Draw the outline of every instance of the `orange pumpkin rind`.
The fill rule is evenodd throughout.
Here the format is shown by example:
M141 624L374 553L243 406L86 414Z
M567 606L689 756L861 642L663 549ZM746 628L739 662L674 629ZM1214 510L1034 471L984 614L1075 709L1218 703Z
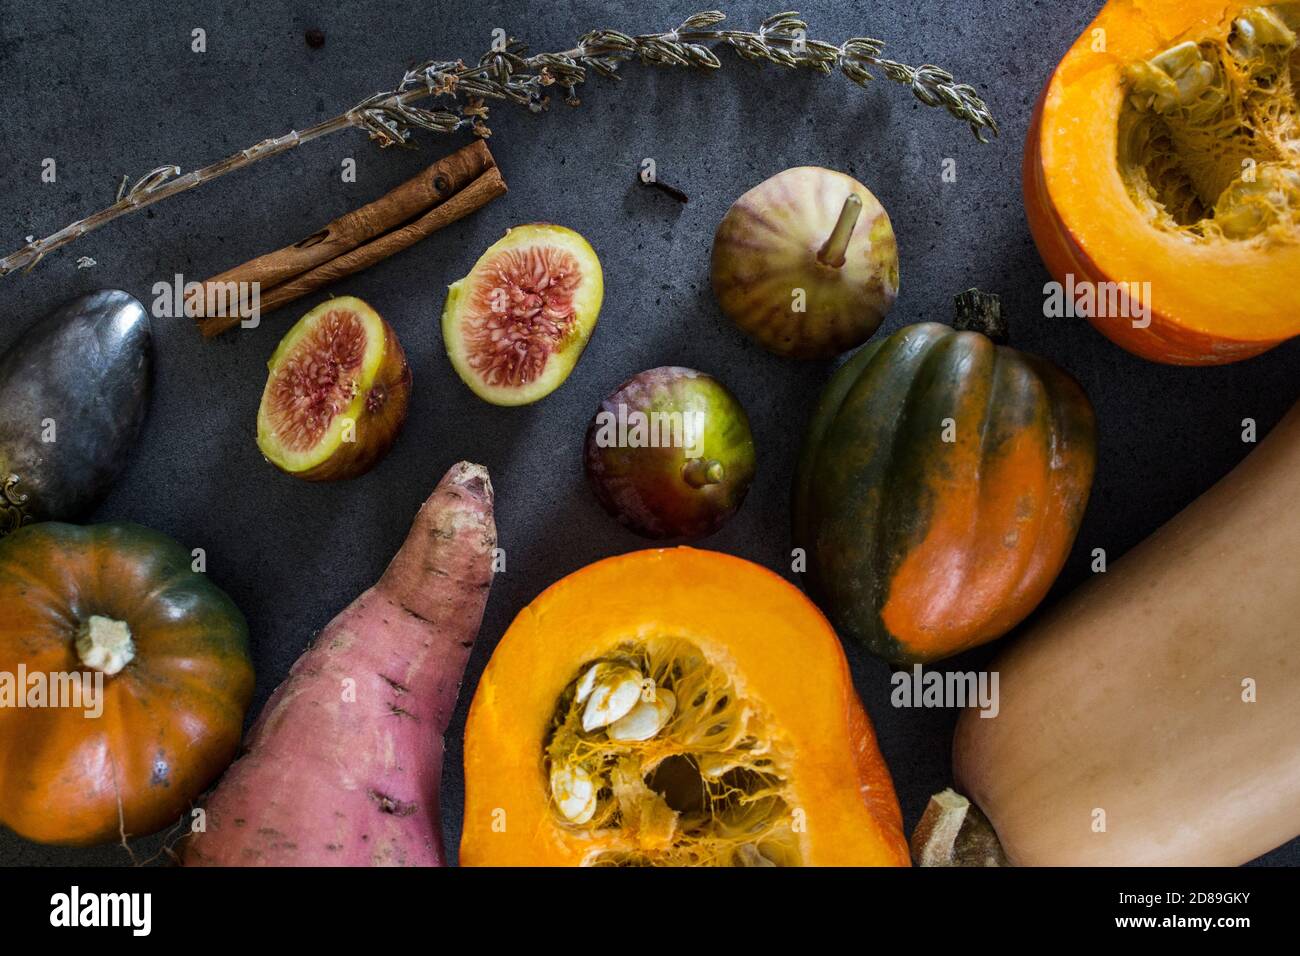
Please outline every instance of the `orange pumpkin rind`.
M521 611L493 654L471 705L465 736L465 809L460 861L463 865L907 865L909 861L897 799L835 634L823 616L790 583L748 561L713 552L679 548L643 551L599 561L559 581ZM584 731L581 719L596 694L588 677L596 664L616 682L636 667L678 698L673 715L651 740L612 742L609 724ZM710 802L725 778L732 791L751 794L743 826L737 826L738 802ZM591 790L572 773L572 766L596 779ZM692 787L707 794L697 806L686 796ZM567 773L568 788L556 788L555 773Z
M1300 145L1293 132L1300 119L1294 63L1300 3L1222 3L1205 0L1111 0L1060 61L1037 103L1027 139L1022 170L1026 217L1045 264L1059 286L1092 294L1092 303L1078 303L1090 323L1125 349L1153 361L1189 365L1223 364L1255 356L1300 333L1300 303L1294 278L1300 274Z

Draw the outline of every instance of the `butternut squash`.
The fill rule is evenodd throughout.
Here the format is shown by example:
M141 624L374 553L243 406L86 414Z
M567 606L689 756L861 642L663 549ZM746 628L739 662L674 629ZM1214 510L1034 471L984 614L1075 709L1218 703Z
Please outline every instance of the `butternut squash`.
M988 815L1011 862L1017 865L1239 865L1300 834L1300 513L1294 502L1300 483L1300 408L1298 404L1235 470L1139 546L1078 590L993 663L1000 676L1000 714L990 719L969 711L960 718L953 748L957 786Z

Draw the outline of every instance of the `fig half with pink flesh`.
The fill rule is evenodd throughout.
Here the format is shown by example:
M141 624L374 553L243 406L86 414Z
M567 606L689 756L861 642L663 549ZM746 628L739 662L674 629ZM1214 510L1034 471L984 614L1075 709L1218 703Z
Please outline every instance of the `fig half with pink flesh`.
M688 368L660 366L632 377L601 403L589 427L585 443L585 469L599 503L621 523L642 536L657 539L694 539L713 533L740 508L755 473L755 450L748 418L737 398L714 377Z
M469 274L449 287L442 319L444 345L457 374L478 396L493 404L508 406L529 404L546 396L566 380L586 346L597 321L603 298L603 275L599 259L589 243L576 231L552 224L538 223L511 228L481 256Z
M782 356L797 358L829 358L862 344L874 333L895 301L899 278L898 252L892 224L883 206L865 186L848 175L819 167L797 167L783 171L747 191L727 211L715 235L711 261L711 284L723 313L768 350Z
M395 333L373 308L355 296L330 299L307 313L286 333L268 363L269 375L258 412L258 445L265 457L281 471L309 480L333 480L355 477L368 471L389 451L406 417L412 376Z

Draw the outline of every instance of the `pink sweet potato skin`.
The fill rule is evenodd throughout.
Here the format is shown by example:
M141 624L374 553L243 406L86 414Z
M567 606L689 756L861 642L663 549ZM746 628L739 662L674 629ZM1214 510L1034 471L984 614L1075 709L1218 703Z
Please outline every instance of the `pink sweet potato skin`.
M206 831L189 836L182 856L186 865L291 866L444 865L439 819L439 790L446 730L491 584L495 532L492 489L486 469L462 462L449 471L416 516L410 535L381 578L332 621L297 662L259 716L246 741L247 753L230 768L206 804Z

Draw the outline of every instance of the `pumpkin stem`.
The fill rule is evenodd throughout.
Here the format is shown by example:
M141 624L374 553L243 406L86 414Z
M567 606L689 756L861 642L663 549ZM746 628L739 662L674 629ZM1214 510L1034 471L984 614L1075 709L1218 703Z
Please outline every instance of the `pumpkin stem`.
M693 458L684 463L681 471L683 479L694 488L701 488L709 485L721 483L725 476L725 469L721 461L710 459Z
M1006 344L1009 338L1008 324L1001 314L999 295L971 288L954 296L955 310L954 328L959 331L973 331L984 335L996 344Z
M1011 865L990 822L984 814L966 798L950 788L932 796L912 836L910 847L914 863L924 867L1002 867Z
M850 193L845 200L837 221L831 233L817 254L818 261L825 265L838 268L845 264L848 244L863 207L862 201L856 194Z
M111 676L122 670L136 655L129 627L125 622L99 615L92 615L82 623L78 631L75 645L82 664Z

